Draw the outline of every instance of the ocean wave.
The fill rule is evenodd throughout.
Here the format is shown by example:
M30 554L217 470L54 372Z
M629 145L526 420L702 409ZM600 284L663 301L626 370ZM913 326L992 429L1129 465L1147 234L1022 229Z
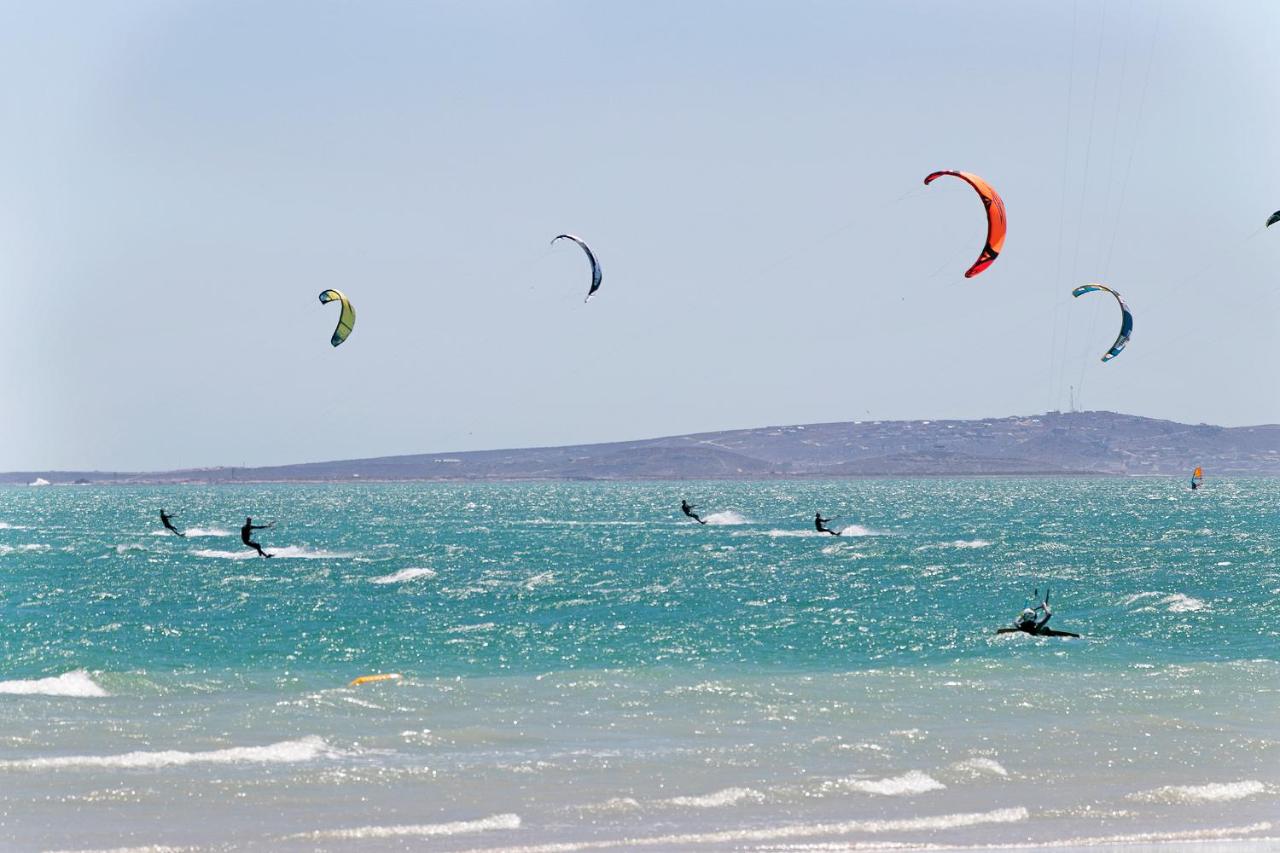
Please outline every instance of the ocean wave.
M1170 594L1157 591L1148 591L1130 595L1121 601L1121 606L1128 607L1157 597L1160 601L1148 602L1136 612L1149 612L1154 610L1158 607L1163 607L1169 612L1175 613L1200 611L1207 608L1207 604L1202 600L1180 593L1174 593Z
M192 527L183 531L186 537L190 538L215 537L225 537L234 535L234 531L213 527L204 528L202 527Z
M1244 780L1235 782L1184 786L1167 786L1130 795L1129 799L1149 802L1182 803L1224 802L1248 798L1266 792L1267 786L1259 780Z
M198 752L191 752L175 750L143 751L101 756L92 755L64 756L0 761L0 770L30 770L90 768L152 769L198 764L288 763L304 762L339 754L318 736L308 736L295 740L284 741L264 746L230 748Z
M703 519L708 526L733 526L746 524L750 523L747 519L735 511L728 510L707 514Z
M0 530L29 530L34 528L24 525L18 525L0 521Z
M732 787L704 795L690 796L679 796L659 801L659 804L695 808L713 808L731 806L745 801L756 802L762 802L765 798L764 794L753 789L738 787Z
M951 769L975 776L986 775L994 775L1004 777L1009 775L1008 770L993 759L982 757L972 757L951 765Z
M0 555L4 555L16 553L44 552L50 549L49 545L38 543L27 544L12 546L0 544Z
M386 575L369 579L369 583L380 584L393 584L407 581L422 577L435 577L437 573L433 570L429 568L414 567L408 568Z
M0 694L63 696L72 697L104 697L109 695L106 691L93 681L88 672L84 670L75 670L59 676L39 679L0 681Z
M330 830L320 830L288 836L295 839L328 840L357 840L402 837L443 837L497 830L512 830L520 828L521 820L517 814L506 813L475 820L432 824L369 826Z
M554 572L547 571L535 575L525 580L522 584L523 588L527 590L531 590L542 585L554 582L555 578Z
M995 543L982 539L974 539L972 540L955 540L947 542L926 544L918 547L915 550L919 551L948 548L953 549L965 550L986 548L991 546Z
M277 546L263 545L263 549L274 557L288 559L338 559L351 558L354 554L310 549L304 546ZM261 559L254 550L247 548L236 551L226 551L207 549L197 549L191 552L195 556L217 559L241 560L250 559Z
M1201 600L1180 593L1176 593L1165 598L1159 603L1165 606L1169 612L1179 613L1180 612L1193 612L1205 609L1207 605Z
M693 845L714 844L728 845L745 842L767 842L789 839L860 833L874 834L890 832L941 830L995 823L1012 823L1026 821L1030 815L1026 807L1012 807L977 813L958 813L925 817L893 819L867 819L830 823L800 824L696 833L636 837L576 842L560 842L493 849L489 853L575 853L583 850L640 847L664 847L674 849Z
M135 552L143 552L147 550L146 545L139 543L122 543L114 546L114 550L117 555L123 555Z
M922 771L913 770L899 776L880 779L860 779L851 777L826 783L825 788L830 789L836 788L886 796L908 796L943 789L945 785Z
M190 850L201 850L197 847L171 847L167 844L143 844L142 847L112 847L72 850L47 850L47 853L186 853Z

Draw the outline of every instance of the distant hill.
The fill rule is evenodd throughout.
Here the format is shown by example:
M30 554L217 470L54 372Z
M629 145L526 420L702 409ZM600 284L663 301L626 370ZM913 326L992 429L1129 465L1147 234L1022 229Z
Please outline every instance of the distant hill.
M577 446L422 454L265 467L197 469L147 473L126 473L37 471L0 474L0 483L31 483L39 477L53 482L190 483L409 480L453 481L717 479L996 475L1187 475L1196 464L1212 475L1280 476L1280 426L1234 427L1194 425L1107 412L1049 413L1037 416L961 421L864 421L770 427Z

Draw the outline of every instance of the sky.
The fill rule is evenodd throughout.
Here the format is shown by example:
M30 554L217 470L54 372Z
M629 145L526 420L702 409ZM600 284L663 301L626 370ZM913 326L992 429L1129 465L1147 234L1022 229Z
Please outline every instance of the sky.
M632 439L696 431L840 420L986 417L1079 407L1230 426L1280 422L1280 229L1261 228L1280 203L1280 3L1126 0L823 2L122 2L4 3L0 5L0 223L0 470L152 470ZM963 279L986 235L982 204L962 181L921 182L937 168L982 174L1004 197L1010 222L1004 253L985 274ZM1098 281L1120 290L1136 316L1132 343L1114 362L1098 361L1120 327L1116 304L1100 293L1072 299L1072 287ZM345 291L359 314L349 341L330 347L338 309L316 298L327 287ZM604 265L603 288L585 305L590 270L576 246L548 241L566 230L586 238Z

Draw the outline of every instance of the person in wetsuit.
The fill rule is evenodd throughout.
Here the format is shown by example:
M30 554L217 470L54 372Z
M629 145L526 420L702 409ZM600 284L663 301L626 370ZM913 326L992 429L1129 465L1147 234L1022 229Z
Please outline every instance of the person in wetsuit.
M1015 622L1015 627L1019 630L1034 635L1040 634L1050 620L1052 613L1047 600L1034 608L1025 608ZM1044 615L1041 619L1037 617L1037 611L1043 611Z
M682 499L682 503L681 507L682 511L686 516L691 518L701 524L705 524L707 523L694 512L695 506L688 503L686 499Z
M186 535L177 529L172 523L172 517L166 513L165 509L161 509L160 516L163 526L168 530L180 537L184 537Z
M840 532L832 530L826 526L831 520L823 518L819 512L815 514L815 527L818 532L827 533L835 536L839 536Z
M251 517L247 517L246 522L241 529L241 537L243 544L256 550L260 557L270 558L274 555L266 553L258 543L251 541L251 531L259 529L265 529L275 527L273 522L266 525L253 525Z

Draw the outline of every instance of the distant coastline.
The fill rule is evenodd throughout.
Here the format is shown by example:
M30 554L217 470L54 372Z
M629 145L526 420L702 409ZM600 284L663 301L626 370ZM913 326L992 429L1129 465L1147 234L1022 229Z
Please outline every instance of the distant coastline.
M431 481L435 482L825 479L905 477L1021 476L1188 476L1193 466L1202 465L1210 476L1280 476L1280 425L1233 427L1195 425L1102 411L969 420L861 421L777 426L585 445L422 454L243 468L224 467L153 472L31 471L0 473L0 485L28 485L43 479L52 484L219 484Z

